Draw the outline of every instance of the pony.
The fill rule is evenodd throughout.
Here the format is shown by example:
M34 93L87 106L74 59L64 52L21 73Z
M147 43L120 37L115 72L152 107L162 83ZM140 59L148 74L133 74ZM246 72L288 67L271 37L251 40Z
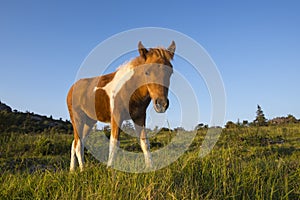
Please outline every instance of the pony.
M120 66L115 72L108 74L96 77L80 79L72 85L67 95L67 104L74 133L74 139L71 146L71 152L70 171L74 171L77 164L76 157L81 171L84 169L84 141L98 120L105 123L110 123L111 129L107 167L112 167L119 143L120 128L124 120L131 119L134 123L136 133L139 138L140 145L144 155L145 164L148 169L153 167L149 141L145 130L146 110L151 101L156 112L161 113L165 112L169 107L168 93L170 82L170 78L173 72L173 67L171 63L174 56L176 46L173 40L168 48L160 47L146 49L140 40L138 44L139 56Z

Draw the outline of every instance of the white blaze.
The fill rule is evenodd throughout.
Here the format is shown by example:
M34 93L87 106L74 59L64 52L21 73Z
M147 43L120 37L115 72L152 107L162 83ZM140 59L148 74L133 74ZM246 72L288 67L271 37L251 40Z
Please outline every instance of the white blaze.
M119 68L114 77L113 80L103 87L102 89L105 90L108 95L110 99L110 104L111 110L113 113L114 105L114 101L115 97L118 93L124 84L133 76L134 72L134 70L131 64L129 63L127 63ZM94 90L98 89L97 86Z

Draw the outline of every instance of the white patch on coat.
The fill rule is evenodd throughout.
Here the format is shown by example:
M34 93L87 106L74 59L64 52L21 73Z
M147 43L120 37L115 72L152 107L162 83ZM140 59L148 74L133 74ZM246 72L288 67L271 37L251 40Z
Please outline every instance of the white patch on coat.
M102 89L102 87L98 87L96 86L93 90L94 94L98 89Z
M116 96L124 84L133 76L134 72L134 70L131 64L129 63L127 63L118 68L118 69L112 81L110 82L102 88L102 89L106 91L107 95L109 96L110 102L111 111L113 112L114 106L114 100ZM100 88L96 87L95 86L94 91L95 91Z

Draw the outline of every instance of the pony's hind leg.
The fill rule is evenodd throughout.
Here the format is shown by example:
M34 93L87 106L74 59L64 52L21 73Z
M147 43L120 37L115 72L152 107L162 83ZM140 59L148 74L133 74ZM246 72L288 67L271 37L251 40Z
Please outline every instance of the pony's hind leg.
M82 131L82 125L80 121L78 120L74 120L73 116L71 116L72 121L73 125L74 133L74 139L71 146L71 154L70 167L70 171L74 171L76 167L77 163L76 161L76 157L78 158L78 150L81 142L80 141L80 137L79 133L83 132ZM78 164L80 162L78 159ZM80 155L79 156L80 158Z
M82 140L80 138L77 142L77 144L75 150L76 156L78 160L79 168L80 166L80 171L83 171L84 163L84 144Z
M81 169L83 168L83 151L81 138L81 134L83 130L83 125L81 120L77 118L77 120L73 118L73 115L71 118L72 120L74 132L74 139L71 146L71 156L70 167L70 171L74 171L76 167L77 161L76 163L76 158L77 156L77 160Z
M76 147L76 156L77 156L80 169L80 171L83 171L84 165L84 145L85 139L90 133L94 124L96 123L95 121L89 122L91 121L86 121L84 125L83 126L82 137L80 138Z
M75 146L75 140L73 140L71 147L71 156L70 167L70 171L74 171L76 167L77 162L76 157L75 148L74 144Z

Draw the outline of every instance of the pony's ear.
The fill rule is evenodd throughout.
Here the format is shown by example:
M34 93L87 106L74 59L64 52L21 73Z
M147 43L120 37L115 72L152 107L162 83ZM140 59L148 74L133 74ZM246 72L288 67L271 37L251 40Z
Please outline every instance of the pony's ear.
M172 41L171 45L167 48L168 52L169 50L170 58L173 59L176 47L176 45L174 41Z
M143 45L141 41L139 41L138 46L138 48L140 56L146 60L146 55L148 52L148 51Z

